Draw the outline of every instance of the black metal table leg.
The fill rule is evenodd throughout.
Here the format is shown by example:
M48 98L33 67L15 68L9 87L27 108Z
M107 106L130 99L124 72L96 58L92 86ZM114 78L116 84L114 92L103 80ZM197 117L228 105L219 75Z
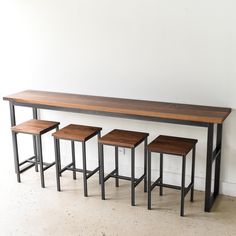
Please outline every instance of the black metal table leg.
M219 193L219 188L220 176L220 172L221 156L221 151L220 152L216 160L215 167L215 174L214 191L214 198L216 198L216 197ZM221 150L222 143L222 132L223 128L222 124L218 124L217 127L217 135L216 146Z
M131 205L134 206L135 206L135 150L133 147L131 150Z
M83 164L83 174L84 190L84 196L86 197L88 196L87 189L87 174L86 159L86 146L85 142L82 142L82 148Z
M118 157L119 159L118 154L118 148L119 147L115 146L115 168L117 176L119 175L119 164ZM115 186L118 187L119 187L119 178L116 178L115 181Z
M160 184L164 184L163 183L163 153L160 153L160 168L159 166L160 170ZM164 186L160 185L159 189L160 191L159 190L159 195L162 196L163 194L163 187Z
M33 147L35 158L35 171L38 172L38 163L39 161L37 153L36 137L33 135ZM32 108L33 112L33 117L34 119L38 119L38 115L37 108Z
M194 196L194 184L195 168L195 160L196 148L196 144L193 148L192 153L192 164L191 179L192 186L191 188L190 201L193 202Z
M20 175L19 158L18 149L17 134L14 132L12 132L13 149L14 155L15 172L17 175L17 181L20 182L21 182ZM9 103L10 109L10 113L11 127L15 126L16 124L15 111L15 107L11 102Z
M211 190L212 172L212 162L213 144L213 140L214 126L213 124L209 124L208 129L207 146L207 155L206 168L206 172L205 189L205 210L206 212L210 212L212 204L211 195Z
M144 192L147 192L147 137L144 142Z
M99 184L101 184L101 179L100 168L100 164L99 151L99 141L98 143L98 160L99 174ZM99 132L97 136L98 140L101 136L101 132Z
M148 176L148 209L151 210L151 153L152 152L148 151L148 172L147 170Z
M76 169L75 153L75 145L74 141L71 141L71 150L72 156L73 170L74 168L73 173L73 178L75 181L76 177L76 172L75 167Z
M182 159L182 173L181 188L181 205L180 216L184 216L184 205L185 189L185 177L186 161L186 156L183 156Z
M17 181L20 183L21 182L20 175L19 158L18 149L17 134L14 132L12 132L13 148L14 155L15 171L17 175Z

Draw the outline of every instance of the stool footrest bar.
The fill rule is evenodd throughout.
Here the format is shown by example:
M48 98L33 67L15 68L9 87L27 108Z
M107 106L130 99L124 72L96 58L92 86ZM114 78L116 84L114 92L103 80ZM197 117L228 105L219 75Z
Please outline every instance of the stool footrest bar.
M26 166L19 171L21 173L22 173L31 168L35 166L35 164L30 164Z
M47 166L43 168L44 171L48 169L54 165L56 163L54 162L50 163L51 164L47 163L45 164L44 162L44 166L45 165Z
M73 163L71 163L69 164L60 170L59 174L60 172L60 174L67 170L73 170L69 167L73 166Z
M194 183L190 183L188 186L188 187L185 188L185 192L184 196L186 196L190 189L192 188L193 184Z
M99 171L99 167L98 167L92 171L91 172L89 171L89 172L87 171L89 174L87 175L87 179L94 175L96 172ZM90 173L89 172L90 172Z
M115 177L116 179L117 176L113 174L115 174L117 170L116 169L114 170L104 178L104 182L105 182L111 177Z
M63 168L61 169L60 173L61 173L67 170L79 172L83 173L84 172L83 169L76 168L70 167L73 166L73 163L71 163L69 164ZM87 175L86 176L87 180L89 178L96 173L99 169L99 167L97 167L97 168L91 171L92 170L86 170L86 174L89 174Z
M158 187L158 185L160 182L161 178L159 177L151 186L151 192L157 185Z
M144 173L139 179L135 179L135 184L134 185L135 187L144 179L145 175Z
M31 162L31 160L36 158L36 156L31 156L33 157L29 158L24 161L20 163L19 162L19 166L20 166L29 162Z
M161 183L163 184L160 183L155 184L158 186L167 187L165 188L170 188L178 190L181 190L181 187L179 186L167 184Z

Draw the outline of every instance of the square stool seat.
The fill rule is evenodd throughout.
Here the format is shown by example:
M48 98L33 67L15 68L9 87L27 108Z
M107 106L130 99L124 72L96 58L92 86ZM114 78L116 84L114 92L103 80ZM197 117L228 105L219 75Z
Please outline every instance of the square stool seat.
M160 135L148 145L148 150L151 152L155 152L167 154L182 156L184 155L186 156L193 148L198 141L199 140L186 138L176 137L170 136Z
M100 165L101 187L101 191L102 199L105 200L105 183L108 179L112 177L116 179L115 185L119 188L119 179L127 180L131 181L131 205L135 207L135 189L143 179L144 181L144 192L148 191L147 190L147 137L150 135L147 133L132 131L115 129L110 132L102 137L98 138L99 146ZM131 177L119 175L119 170L118 149L119 147L131 149ZM104 177L104 151L102 147L106 145L113 146L115 147L115 169ZM140 178L135 178L135 149L140 143L144 142L144 173Z
M22 133L36 135L41 135L55 128L61 123L58 122L42 120L32 119L15 126L11 128L12 131L16 133Z
M196 144L199 140L186 138L161 135L155 139L147 146L148 152L148 209L151 209L151 192L156 186L160 186L160 195L163 196L163 187L169 188L176 189L181 191L181 199L180 216L184 216L184 199L188 192L191 191L190 199L193 203L194 189L194 184L195 162L195 154ZM163 154L168 154L172 155L181 156L182 158L182 171L181 186L174 185L163 183ZM153 152L160 153L160 165L159 172L160 174L158 179L153 183L151 183L152 178L151 175L152 166L151 161L152 163L151 155ZM192 161L191 180L190 184L186 187L185 186L186 160L187 154L192 150Z
M34 166L37 173L38 171L38 164L40 167L40 169L41 185L43 189L45 187L44 172L55 164L55 162L49 163L43 161L42 142L42 135L54 129L58 130L58 125L59 127L60 122L50 121L44 120L32 119L12 127L11 130L12 130L13 144L14 155L15 165L15 169L17 176L17 182L21 182L20 174ZM20 133L28 134L33 136L33 142L34 156L31 157L27 159L20 163L19 158L18 148L17 135ZM30 163L24 167L22 166L26 164L26 163Z
M53 133L52 135L54 138L55 156L56 168L56 172L57 190L61 192L61 185L60 180L61 174L65 171L70 170L68 171L73 171L73 179L76 179L76 172L83 172L84 192L84 197L88 197L87 180L97 172L99 172L100 166L98 159L98 167L93 170L89 170L87 169L86 146L86 142L92 138L97 135L99 137L101 136L101 132L102 128L98 127L88 126L76 124L70 124L65 127ZM71 142L71 146L72 162L61 169L60 144L60 140L68 140ZM75 151L75 142L80 142L82 145L82 157L83 167L82 169L76 168ZM100 173L99 175L99 184L100 182Z
M59 130L52 134L56 139L63 139L67 140L80 141L80 142L89 140L91 138L99 133L102 129L103 128L97 127L87 126L81 125L71 124Z
M129 131L125 130L114 129L112 131L100 138L99 137L99 142L106 145L111 145L128 148L134 148L144 141L148 136L150 134L146 133L133 131Z

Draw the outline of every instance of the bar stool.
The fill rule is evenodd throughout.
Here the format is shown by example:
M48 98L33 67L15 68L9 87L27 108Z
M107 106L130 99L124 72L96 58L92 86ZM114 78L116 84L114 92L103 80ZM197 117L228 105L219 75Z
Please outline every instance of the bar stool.
M34 166L37 173L38 171L38 163L40 167L40 169L41 185L43 189L45 187L44 172L46 170L55 164L55 162L51 163L49 163L43 162L42 145L41 136L46 133L56 128L57 130L60 123L58 122L42 120L32 119L30 120L15 126L11 128L12 132L13 141L14 157L15 165L15 169L17 176L17 182L21 182L20 174ZM36 146L34 146L35 154L33 157L29 158L24 161L20 163L19 158L17 136L18 133L21 133L33 135L34 139L36 142ZM20 167L26 163L30 163L29 165L24 167L20 169Z
M102 199L105 200L105 182L111 177L116 178L116 187L119 187L119 179L127 180L131 181L131 205L134 206L135 204L135 188L144 178L144 191L147 192L147 178L146 174L147 164L147 154L146 150L148 133L137 132L124 130L115 129L110 132L98 140L99 144L100 169L101 181L101 191ZM119 175L118 158L118 147L128 148L131 149L131 177L123 176ZM103 146L106 145L115 146L115 169L104 178L104 157ZM139 179L135 178L135 149L138 145L142 143L144 140L144 173Z
M148 209L151 209L151 192L156 186L160 186L160 195L164 194L163 193L163 187L171 188L174 189L181 190L181 201L180 216L184 216L184 199L190 189L191 191L190 201L193 202L194 192L194 182L195 160L195 149L197 141L196 139L191 139L185 138L175 137L160 135L148 145L147 150L148 148ZM182 156L182 175L181 186L172 185L163 183L163 154L167 154L171 155ZM160 153L160 177L151 185L151 152ZM192 160L191 181L187 188L185 185L185 181L186 159L187 154L192 150Z
M76 172L82 172L83 174L84 188L84 196L86 197L88 196L87 185L87 180L93 175L97 172L99 171L99 159L98 162L98 167L91 171L92 170L87 170L86 159L86 142L97 134L99 138L102 129L103 128L97 127L86 126L82 125L71 124L63 128L52 134L54 136L55 154L56 167L56 171L57 191L61 191L60 179L61 173L62 173L67 170L73 171L73 179L76 179ZM72 159L72 163L69 164L63 168L61 168L60 147L60 142L58 142L62 139L71 141ZM76 168L75 155L75 141L83 143L82 144L82 153L83 165L83 169L80 169ZM100 181L100 175L99 177L99 183Z

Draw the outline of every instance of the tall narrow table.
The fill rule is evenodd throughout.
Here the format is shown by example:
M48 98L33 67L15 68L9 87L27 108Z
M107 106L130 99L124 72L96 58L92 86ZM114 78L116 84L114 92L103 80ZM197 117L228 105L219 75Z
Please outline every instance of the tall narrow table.
M110 116L159 122L163 122L186 125L203 127L207 128L207 142L205 190L205 211L209 213L219 192L220 170L222 134L222 126L224 121L230 113L231 109L227 108L204 106L184 104L169 103L152 101L127 99L85 95L53 92L31 90L28 90L4 97L3 99L9 101L10 105L10 110L11 124L13 127L16 123L15 114L15 106L20 106L31 107L33 110L33 118L38 119L37 109L47 109L72 112L92 114L97 115ZM213 194L211 190L212 172L212 167L215 160L215 168L214 189ZM217 126L216 147L213 151L214 124Z

